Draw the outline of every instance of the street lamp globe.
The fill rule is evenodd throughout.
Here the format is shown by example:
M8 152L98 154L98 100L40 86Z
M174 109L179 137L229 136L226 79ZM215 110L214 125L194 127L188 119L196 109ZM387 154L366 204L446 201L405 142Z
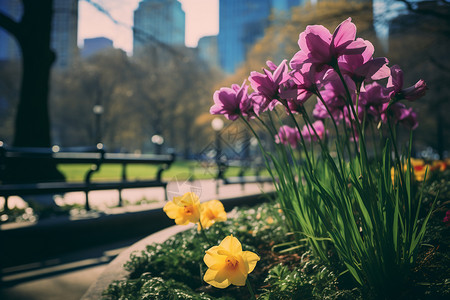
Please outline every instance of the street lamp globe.
M103 114L104 110L103 106L101 105L94 105L93 110L93 111L95 115L99 115Z
M158 135L153 135L151 139L151 142L157 145L162 145L164 142L164 138L162 136Z
M224 123L222 119L220 118L214 118L211 123L211 125L213 129L213 130L217 132L223 129L224 125Z

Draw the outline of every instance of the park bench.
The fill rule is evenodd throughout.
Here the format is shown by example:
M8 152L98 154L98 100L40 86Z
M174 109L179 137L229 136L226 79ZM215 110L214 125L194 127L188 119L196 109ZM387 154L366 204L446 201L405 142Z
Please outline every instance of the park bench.
M0 198L2 195L5 199L4 210L8 209L7 203L9 197L14 195L18 196L51 194L55 195L62 194L69 192L85 192L85 206L86 210L90 210L89 199L89 192L96 190L118 190L119 194L119 206L122 206L122 190L127 189L157 187L163 187L165 192L165 198L167 201L167 182L162 180L162 173L175 161L175 154L161 154L157 155L149 154L137 154L109 153L105 152L101 143L97 147L79 148L68 148L64 149L44 148L6 147L0 141L0 180L2 184L0 186ZM15 161L27 162L32 160L51 161L57 164L90 164L91 166L85 173L83 182L50 181L34 182L5 182L5 166L9 164L13 165ZM129 180L127 176L127 166L131 164L159 165L154 178L147 180ZM92 175L99 171L101 166L107 164L122 164L120 180L97 182L92 180Z
M266 169L264 164L256 160L244 159L235 159L231 160L217 160L216 162L218 171L216 176L217 182L216 189L216 193L218 193L219 185L220 180L224 185L235 184L240 184L243 191L245 188L245 184L252 183L272 183L273 181L272 177L268 176L262 176L261 172ZM226 176L226 173L229 167L239 167L239 172L237 176ZM254 175L246 175L249 171L253 171Z

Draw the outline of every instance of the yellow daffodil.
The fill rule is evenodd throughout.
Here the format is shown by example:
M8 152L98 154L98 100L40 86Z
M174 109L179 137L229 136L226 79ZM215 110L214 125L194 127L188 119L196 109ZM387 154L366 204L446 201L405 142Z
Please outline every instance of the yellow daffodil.
M214 224L216 222L220 222L225 221L227 220L227 216L223 205L219 200L210 200L212 201L208 201L201 204L201 211L200 218L201 224L204 228L208 228ZM200 223L199 225L199 231L200 229Z
M429 179L433 170L433 165L426 164L424 160L420 159L410 158L411 165L412 169L412 172L416 181L423 181ZM394 180L396 171L393 166L391 169L391 179L394 184ZM446 169L440 165L442 164L436 163L434 163L434 168L441 168L444 170ZM403 164L403 171L406 172L407 170L407 164ZM425 179L425 171L427 175Z
M423 159L419 159L411 157L410 160L412 168L413 167L423 166L425 165L425 161Z
M204 281L213 286L219 288L225 288L232 284L238 286L244 286L246 283L247 275L253 271L257 263L260 259L259 256L252 252L248 251L242 251L242 246L238 239L231 235L223 239L219 246L215 246L206 251L204 258L204 262L209 267L204 276Z
M198 223L200 216L200 204L199 197L195 193L189 192L182 196L173 198L173 201L168 202L163 209L169 218L174 219L177 225L186 225L190 223Z
M445 162L445 161L440 160L436 160L432 162L431 166L431 170L433 171L437 170L442 172L446 170L448 166L447 165Z
M419 166L415 166L413 170L414 172L414 176L417 181L423 181L427 179L431 176L431 170L429 165L427 164L428 165ZM425 179L425 175L426 173L426 177Z

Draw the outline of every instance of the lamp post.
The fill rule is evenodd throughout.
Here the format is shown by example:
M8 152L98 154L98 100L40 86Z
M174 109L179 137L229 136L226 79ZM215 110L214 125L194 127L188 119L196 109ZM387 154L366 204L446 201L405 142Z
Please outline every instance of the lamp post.
M155 150L156 154L161 154L162 146L164 142L164 138L161 136L157 134L156 134L152 136L151 141L155 146Z
M215 145L216 143L215 150L216 154L215 156L216 164L218 168L218 178L219 178L223 175L220 161L221 151L222 153L220 137L220 132L223 128L224 127L224 123L222 119L218 118L214 118L211 123L211 125L216 134L215 137ZM220 193L219 192L219 180L217 180L216 183L216 194Z
M97 144L102 142L101 141L102 137L101 132L101 117L104 111L103 105L97 104L93 106L93 112L95 116L95 139Z

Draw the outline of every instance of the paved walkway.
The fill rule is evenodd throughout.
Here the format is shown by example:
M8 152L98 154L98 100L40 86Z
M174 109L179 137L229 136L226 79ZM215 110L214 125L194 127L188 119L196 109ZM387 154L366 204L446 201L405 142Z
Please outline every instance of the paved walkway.
M71 253L47 262L42 263L36 267L30 266L20 266L3 278L5 285L0 291L0 299L9 300L64 300L79 299L102 272L110 261L119 254L137 241L136 238L128 241L121 241L115 244L102 246ZM148 189L132 189L123 191L123 198L128 205L117 209L118 199L118 191L95 191L90 193L90 204L93 209L101 210L108 214L116 214L122 212L126 212L150 209L161 207L165 204L164 197L164 192L162 188L152 188ZM270 192L274 189L271 184L247 184L243 187L237 184L229 185L220 185L217 192L216 180L185 181L175 179L168 184L168 195L169 201L174 196L181 195L188 191L196 192L202 201L231 198ZM64 198L55 199L58 204L84 204L84 193L67 193ZM26 203L19 197L11 197L9 203L10 208L15 207L27 207ZM135 205L140 202L152 202L147 204ZM2 200L0 198L0 205L3 205ZM23 267L24 271L19 271Z

